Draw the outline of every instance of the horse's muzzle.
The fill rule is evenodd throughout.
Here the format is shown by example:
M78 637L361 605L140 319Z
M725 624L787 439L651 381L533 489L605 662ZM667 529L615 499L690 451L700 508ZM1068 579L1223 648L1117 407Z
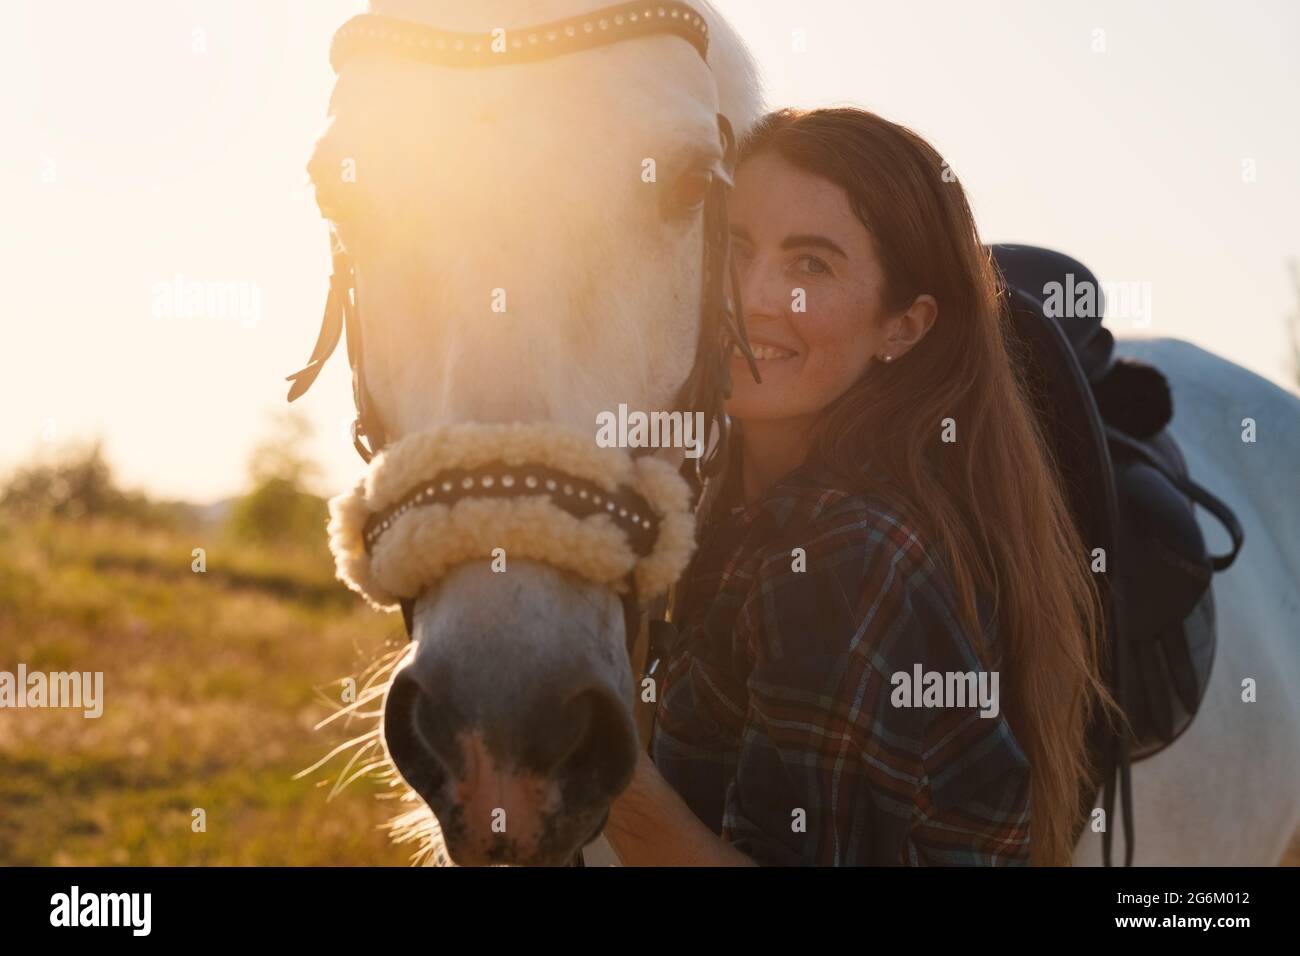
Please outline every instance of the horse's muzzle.
M522 660L519 646L506 636L420 641L408 663L395 673L386 698L383 731L388 751L402 777L420 795L438 819L449 855L458 864L564 864L598 833L612 801L631 779L638 747L628 691L597 661L569 653L550 658L541 652ZM485 681L497 685L494 693L481 686Z

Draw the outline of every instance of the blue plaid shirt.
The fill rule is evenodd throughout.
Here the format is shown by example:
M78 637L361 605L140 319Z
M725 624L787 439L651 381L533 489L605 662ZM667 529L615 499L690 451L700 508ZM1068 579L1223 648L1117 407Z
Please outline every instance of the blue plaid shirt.
M998 647L993 627L976 640L957 621L953 591L934 555L894 510L852 492L824 466L811 462L792 471L749 506L731 506L725 496L702 531L700 546L682 583L675 616L681 639L666 665L651 750L657 768L702 821L735 847L762 864L1026 864L1029 858L1029 765L1002 712L982 718L977 707L894 707L892 674L915 671L996 672ZM798 548L803 550L805 569L797 570Z

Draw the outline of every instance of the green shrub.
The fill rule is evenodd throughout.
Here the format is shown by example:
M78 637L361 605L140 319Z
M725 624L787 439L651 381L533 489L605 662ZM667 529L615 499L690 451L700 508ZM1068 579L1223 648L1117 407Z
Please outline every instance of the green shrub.
M234 503L227 522L227 531L238 540L287 549L324 549L327 506L323 499L307 490L306 485L318 476L320 470L304 449L312 434L310 423L289 411L276 416L271 434L255 447L249 461L249 472L253 489Z
M228 529L232 535L241 540L272 546L301 547L324 547L327 506L323 499L301 490L291 481L281 478L267 478L234 504L228 520Z

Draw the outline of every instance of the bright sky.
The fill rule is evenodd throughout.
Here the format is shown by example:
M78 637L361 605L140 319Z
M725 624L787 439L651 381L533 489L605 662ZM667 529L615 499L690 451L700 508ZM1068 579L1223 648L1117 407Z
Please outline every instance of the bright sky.
M333 29L364 5L358 0L8 0L0 44L0 324L0 469L11 467L54 442L100 435L123 484L196 501L219 499L244 487L246 455L284 399L283 376L304 363L316 336L328 269L326 237L302 172L333 82L325 56ZM1039 0L718 0L753 50L764 72L769 105L860 104L913 127L940 148L969 191L985 238L1053 246L1084 260L1104 280L1149 284L1152 334L1185 337L1279 382L1288 380L1284 318L1297 307L1286 264L1300 250L1300 6L1288 0L1137 0L1046 2ZM322 492L343 490L363 467L343 435L353 407L342 349L303 404L319 429L314 452L327 468ZM256 320L158 316L157 286L185 282L238 283Z

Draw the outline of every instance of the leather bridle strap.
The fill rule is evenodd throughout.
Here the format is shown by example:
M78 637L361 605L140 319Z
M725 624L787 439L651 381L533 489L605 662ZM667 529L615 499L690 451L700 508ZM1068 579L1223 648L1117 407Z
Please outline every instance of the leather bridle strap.
M731 393L730 358L734 348L745 358L755 382L762 383L748 338L744 321L739 279L731 249L731 233L727 209L727 193L733 185L730 174L736 167L738 149L733 129L725 115L717 114L717 120L724 153L722 170L715 171L704 210L703 294L700 327L695 360L691 373L679 392L678 408L703 410L706 424L718 423L718 441L707 454L683 462L683 476L694 482L698 494L707 478L716 476L725 467L730 425L723 406Z
M351 431L354 446L364 461L369 463L378 449L385 444L384 432L372 408L362 376L363 360L354 267L332 230L330 235L332 273L319 335L307 365L286 377L291 383L287 401L293 402L309 389L336 348L346 328L349 363L353 373L353 394L357 415Z

